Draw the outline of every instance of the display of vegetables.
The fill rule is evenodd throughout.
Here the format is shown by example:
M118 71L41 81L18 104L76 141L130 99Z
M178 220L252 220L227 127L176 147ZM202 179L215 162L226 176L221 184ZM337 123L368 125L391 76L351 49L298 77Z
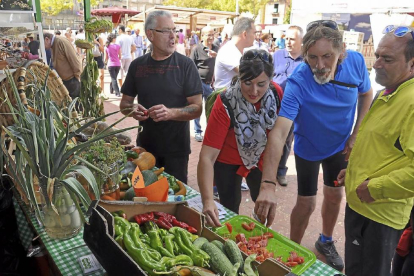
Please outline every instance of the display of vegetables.
M227 240L224 244L217 240L209 242L206 238L196 236L197 230L193 227L183 222L178 221L174 215L162 212L150 212L133 216L134 223L126 219L123 211L111 212L114 216L115 240L148 275L174 275L178 276L189 275L204 276L223 275L230 276L249 275L247 276L257 275L250 263L256 258L248 257L245 262L237 245L234 241Z

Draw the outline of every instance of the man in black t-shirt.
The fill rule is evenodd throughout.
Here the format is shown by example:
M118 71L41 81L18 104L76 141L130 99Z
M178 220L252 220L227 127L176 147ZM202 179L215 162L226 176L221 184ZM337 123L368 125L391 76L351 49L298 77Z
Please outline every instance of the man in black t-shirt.
M138 134L137 145L142 146L156 157L156 166L165 168L165 171L183 182L187 182L188 161L190 152L190 138L189 121L200 116L202 111L202 85L197 69L191 59L175 52L175 28L171 13L164 11L155 11L148 14L145 24L145 30L147 37L153 45L153 51L134 60L131 64L121 91L123 95L119 106L123 114L128 114L133 110L130 116L138 120L144 131ZM134 99L138 96L138 104L134 104Z
M38 40L34 40L34 38L33 34L32 34L28 36L28 37L30 41L28 45L29 50L32 55L39 55L38 50L39 50L40 42Z
M217 47L213 45L214 37L214 31L211 27L207 26L202 29L201 36L202 42L196 45L192 50L190 55L190 59L192 59L196 65L202 81L203 93L203 97L206 102L208 96L212 93L213 90L211 86L214 72L215 60L217 55L218 49ZM194 119L195 140L199 142L203 141L202 131L200 123L200 118Z

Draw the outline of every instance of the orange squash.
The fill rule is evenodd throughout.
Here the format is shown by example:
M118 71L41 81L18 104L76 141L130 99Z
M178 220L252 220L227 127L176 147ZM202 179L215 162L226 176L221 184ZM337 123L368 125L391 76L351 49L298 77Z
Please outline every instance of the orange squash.
M145 152L147 151L143 148L138 146L134 147L131 149L131 150L135 152L139 155L144 152Z
M143 153L139 154L138 158L134 159L132 162L136 165L138 166L141 171L148 170L152 169L155 165L156 161L154 156L151 153L147 152L141 152Z

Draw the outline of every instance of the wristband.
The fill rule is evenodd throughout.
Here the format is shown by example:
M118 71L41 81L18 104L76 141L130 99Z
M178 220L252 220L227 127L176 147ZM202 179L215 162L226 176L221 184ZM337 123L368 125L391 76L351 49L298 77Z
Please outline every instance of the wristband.
M264 180L261 182L266 183L272 184L276 186L277 185L276 182L267 180Z

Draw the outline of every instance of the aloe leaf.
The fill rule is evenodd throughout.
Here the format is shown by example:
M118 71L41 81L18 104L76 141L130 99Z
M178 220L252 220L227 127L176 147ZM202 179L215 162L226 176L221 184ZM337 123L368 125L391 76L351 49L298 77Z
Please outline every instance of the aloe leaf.
M86 221L86 219L83 211L80 205L77 197L75 193L74 193L69 189L67 189L68 192L72 199L75 204L77 211L78 211L81 218L82 223L85 223ZM88 210L89 206L88 207L87 205L86 210Z

